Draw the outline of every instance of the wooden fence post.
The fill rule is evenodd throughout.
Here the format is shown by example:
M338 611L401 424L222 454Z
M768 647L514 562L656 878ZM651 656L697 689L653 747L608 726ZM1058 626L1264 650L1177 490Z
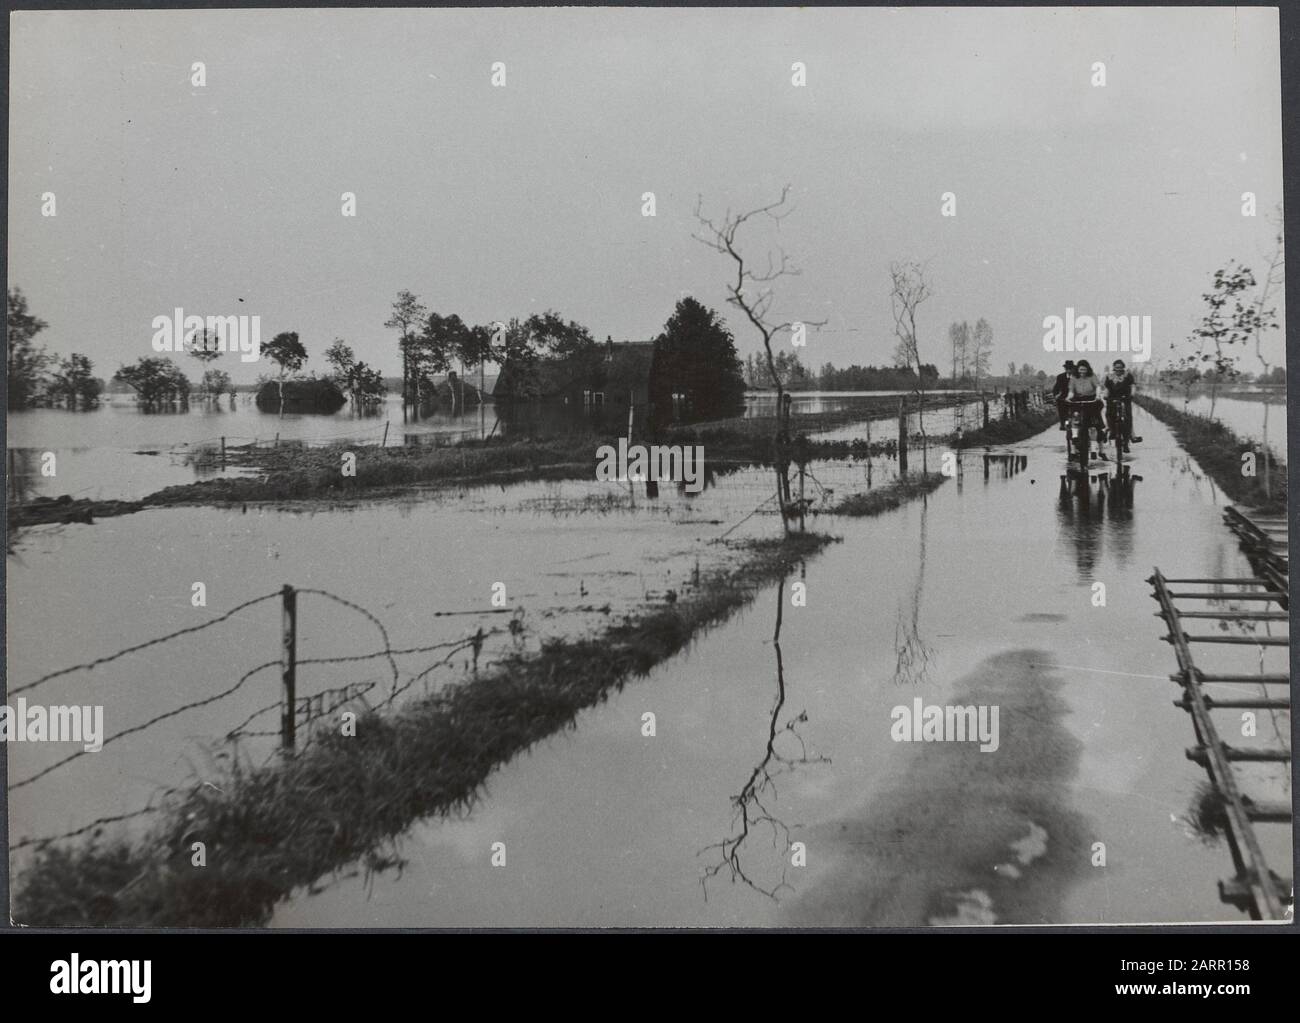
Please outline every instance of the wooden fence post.
M386 419L384 430L383 439L381 443L381 447L386 447L387 436L388 436L390 422Z
M226 440L225 436L221 436L221 462L223 469L226 465Z
M295 747L296 653L296 592L291 585L285 584L282 590L283 613L282 618L282 667L283 701L281 725L282 748L291 752Z
M983 426L986 430L989 425L989 407L987 398L982 396Z
M907 473L907 421L904 398L900 396L899 403L898 449L899 471L900 476Z

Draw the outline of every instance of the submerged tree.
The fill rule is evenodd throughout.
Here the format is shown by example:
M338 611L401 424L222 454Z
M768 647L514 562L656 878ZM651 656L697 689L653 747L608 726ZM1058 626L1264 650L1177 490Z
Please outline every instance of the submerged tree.
M135 389L138 400L146 410L153 411L187 400L191 389L188 378L168 357L142 357L134 365L121 367L116 373L114 378Z
M284 393L283 384L286 374L299 372L309 357L296 332L282 332L269 341L263 342L260 351L261 355L268 358L278 365L279 414L282 418L284 411Z
M391 317L385 322L384 327L396 328L400 331L399 342L403 365L403 381L402 398L404 415L407 406L414 396L416 419L419 414L419 388L417 360L418 337L415 332L429 312L409 290L402 290L393 304Z
M68 358L61 361L59 368L54 374L49 389L49 394L54 403L64 402L70 410L93 407L97 404L105 383L93 375L93 364L87 356L73 352Z
M892 264L890 268L891 285L890 298L898 343L895 350L895 360L901 367L914 368L917 378L915 392L919 397L918 420L922 436L923 471L927 471L926 438L923 413L925 394L925 369L922 365L918 339L916 317L919 306L933 295L925 279L923 266L914 259Z
M216 331L210 331L205 328L199 328L182 344L190 356L196 359L206 367L224 353L224 341ZM229 386L229 376L220 371L205 370L200 386L203 396L209 398L219 397ZM220 386L224 382L225 386Z
M701 243L731 259L735 265L735 279L727 285L728 302L740 310L761 337L769 376L777 393L777 414L773 440L778 501L780 505L783 529L787 536L790 531L789 518L792 513L789 479L790 450L787 398L784 386L776 367L773 340L776 334L793 329L793 321L775 322L770 313L774 295L770 283L783 277L800 275L801 271L792 266L784 252L779 252L779 261L774 263L769 252L764 270L756 271L741 252L737 238L741 228L756 217L766 217L779 224L791 211L787 204L790 186L785 185L777 201L736 215L729 210L717 221L704 216L702 196L698 201L695 214L701 230L692 236ZM825 321L803 321L805 326L820 327Z

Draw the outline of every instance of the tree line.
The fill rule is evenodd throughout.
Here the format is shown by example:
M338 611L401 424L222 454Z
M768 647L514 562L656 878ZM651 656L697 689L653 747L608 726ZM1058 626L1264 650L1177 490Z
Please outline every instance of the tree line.
M403 403L416 416L434 388L433 374L446 373L464 390L465 367L492 362L499 367L493 400L507 404L560 397L571 387L620 393L644 386L654 420L719 418L738 414L743 410L745 381L732 334L718 314L689 296L679 301L661 333L653 339L648 368L621 358L625 350L609 337L601 344L589 328L552 310L484 325L468 325L456 314L431 313L410 290L400 291L385 326L398 331L398 345L403 367Z
M37 337L49 324L30 313L25 295L19 287L11 287L7 294L8 383L7 388L8 409L43 407L91 408L98 404L105 385L103 380L94 376L92 362L87 356L74 352L64 359L36 344Z

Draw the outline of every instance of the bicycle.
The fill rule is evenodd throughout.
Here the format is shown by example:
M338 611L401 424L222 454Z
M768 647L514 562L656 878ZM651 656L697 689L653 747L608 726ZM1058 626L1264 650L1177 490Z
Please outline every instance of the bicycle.
M1096 413L1099 413L1102 402L1098 399L1083 401L1067 400L1063 401L1069 413L1067 417L1067 451L1072 462L1077 457L1079 467L1082 472L1087 473L1091 456L1091 433L1097 423ZM1103 459L1105 454L1099 448L1098 452ZM1087 415L1090 409L1095 415Z

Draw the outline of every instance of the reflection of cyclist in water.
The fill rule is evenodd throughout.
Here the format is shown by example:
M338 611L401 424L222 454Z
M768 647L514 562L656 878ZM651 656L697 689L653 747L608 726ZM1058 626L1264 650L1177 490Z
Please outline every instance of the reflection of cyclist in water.
M1087 360L1080 360L1077 365L1077 375L1069 380L1067 399L1072 402L1086 403L1082 409L1080 429L1087 430L1090 425L1097 427L1098 457L1106 461L1105 453L1099 448L1106 441L1105 426L1101 418L1102 400L1102 387Z
M1128 453L1130 441L1140 442L1141 438L1132 435L1132 398L1135 381L1122 360L1115 361L1103 381L1106 400L1106 425L1114 436L1119 427L1118 420L1122 401L1124 418L1127 425L1126 436L1121 437L1123 451Z

